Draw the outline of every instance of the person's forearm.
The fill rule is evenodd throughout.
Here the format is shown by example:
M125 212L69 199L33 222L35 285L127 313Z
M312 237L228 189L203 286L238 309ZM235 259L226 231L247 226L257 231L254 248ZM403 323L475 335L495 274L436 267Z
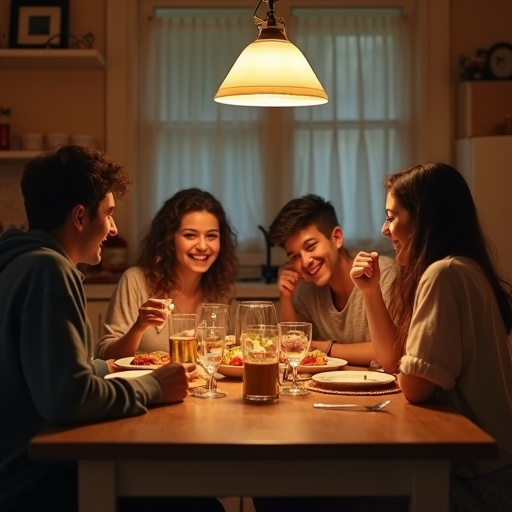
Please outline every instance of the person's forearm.
M376 359L376 355L373 346L371 342L349 343L338 343L333 340L327 341L314 341L311 345L311 350L319 350L325 353L330 357L339 358L347 360L350 365L368 367L371 361Z
M366 314L370 332L370 337L377 360L384 370L389 373L394 373L397 371L401 354L396 344L396 328L390 316L382 295L380 291L364 294L364 301Z
M371 361L376 359L374 348L371 342L362 342L358 343L334 343L330 352L330 356L336 358L341 358L347 360L350 365L368 367Z
M143 334L145 329L142 330L134 325L126 334L112 341L105 347L104 354L104 359L120 359L118 358L133 356L138 349Z

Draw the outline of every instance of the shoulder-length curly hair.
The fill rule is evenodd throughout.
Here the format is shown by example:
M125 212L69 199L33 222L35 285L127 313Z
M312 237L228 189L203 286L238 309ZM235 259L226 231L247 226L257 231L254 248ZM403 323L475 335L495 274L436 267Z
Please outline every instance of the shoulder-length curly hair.
M181 190L168 199L153 218L149 231L143 240L137 265L141 267L146 277L149 290L153 295L163 297L167 296L180 285L176 270L176 260L174 236L180 225L183 216L192 212L207 211L216 217L219 223L220 243L220 249L218 257L209 269L202 275L201 282L205 299L213 301L224 299L229 296L234 286L238 266L238 262L235 252L237 241L236 234L228 221L227 216L221 204L211 193L195 188Z
M506 330L510 333L512 326L512 306L510 300L510 291L511 285L499 276L496 270L491 251L494 247L484 234L470 190L463 176L451 166L443 163L423 163L400 171L386 178L384 184L387 191L409 214L413 220L414 228L410 241L409 254L409 263L400 269L391 291L390 312L397 326L397 342L403 349L412 317L415 293L421 277L429 265L448 256L461 256L470 258L479 264L487 278L495 294Z

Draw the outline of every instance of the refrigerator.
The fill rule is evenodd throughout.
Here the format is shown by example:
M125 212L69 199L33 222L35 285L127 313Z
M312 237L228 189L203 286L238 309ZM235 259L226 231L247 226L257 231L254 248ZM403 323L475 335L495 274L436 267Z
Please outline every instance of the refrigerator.
M456 140L456 167L464 175L471 189L484 230L495 246L495 257L498 268L503 278L512 283L512 135L465 138Z

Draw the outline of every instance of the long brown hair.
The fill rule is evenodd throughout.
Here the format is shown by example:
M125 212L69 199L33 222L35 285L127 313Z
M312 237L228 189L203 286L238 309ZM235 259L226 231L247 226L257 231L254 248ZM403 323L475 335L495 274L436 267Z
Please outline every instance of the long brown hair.
M168 199L153 218L149 231L143 240L137 265L142 268L147 280L152 295L166 297L180 285L176 271L176 259L174 237L184 215L192 212L207 211L216 217L219 223L220 241L220 249L218 257L209 269L202 275L201 284L204 293L205 299L212 301L221 300L229 295L234 285L238 266L235 250L237 245L237 237L229 223L225 212L220 202L211 193L195 188L181 190Z
M460 256L470 258L480 265L494 292L506 330L510 333L512 326L512 307L510 296L512 285L498 276L491 254L493 246L483 233L476 208L469 188L463 176L455 169L449 165L441 163L423 163L400 171L386 178L384 184L387 191L411 216L415 227L410 239L408 259L409 263L400 269L391 291L390 304L390 312L397 326L397 342L403 349L412 317L415 293L421 277L429 265L448 256Z

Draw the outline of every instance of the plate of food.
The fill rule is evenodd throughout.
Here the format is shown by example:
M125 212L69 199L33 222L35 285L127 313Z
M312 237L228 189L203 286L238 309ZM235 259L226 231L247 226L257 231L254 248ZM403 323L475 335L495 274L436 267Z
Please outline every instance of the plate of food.
M104 378L106 379L119 378L130 379L135 378L152 373L153 371L154 370L147 369L145 370L123 371L111 373L106 375Z
M319 350L314 350L309 352L301 362L297 370L299 374L306 374L304 373L314 374L322 372L337 370L342 367L348 364L348 361L340 358L327 357L326 354Z
M168 353L164 351L155 351L148 353L137 353L132 357L127 357L115 360L114 363L116 367L128 370L141 370L139 369L153 370L157 369L164 364L170 362L170 357Z
M217 372L227 377L242 378L243 376L243 367L242 350L240 346L235 346L225 350L222 362L219 367Z
M383 386L393 383L396 379L394 375L379 372L367 371L350 371L344 370L342 371L330 371L316 374L311 377L313 381L321 386L336 389L359 388Z
M239 366L231 365L227 365L221 364L218 369L218 372L226 377L238 378L242 378L243 376L243 365Z

